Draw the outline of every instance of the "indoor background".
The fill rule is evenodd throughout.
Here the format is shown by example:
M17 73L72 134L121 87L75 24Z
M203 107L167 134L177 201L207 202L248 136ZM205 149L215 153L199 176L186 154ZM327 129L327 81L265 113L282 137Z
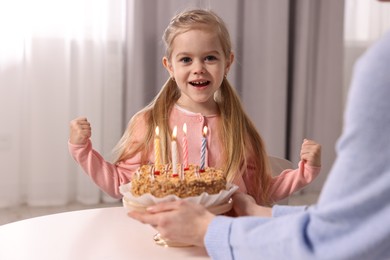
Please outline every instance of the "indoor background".
M111 160L111 151L121 136L132 115L152 100L169 76L160 62L164 52L161 36L171 17L181 10L195 7L212 9L224 19L230 31L236 59L228 78L241 96L243 104L265 141L269 154L289 159L296 165L299 160L300 147L304 138L314 139L322 145L322 171L317 180L301 192L318 196L335 157L335 146L342 129L342 113L354 62L364 50L390 27L390 5L373 0L142 0L0 0L0 212L19 207L65 206L76 202L93 207L103 202L118 202L105 196L81 170L69 155L67 146L70 120L78 116L86 116L92 124L92 144L107 160Z

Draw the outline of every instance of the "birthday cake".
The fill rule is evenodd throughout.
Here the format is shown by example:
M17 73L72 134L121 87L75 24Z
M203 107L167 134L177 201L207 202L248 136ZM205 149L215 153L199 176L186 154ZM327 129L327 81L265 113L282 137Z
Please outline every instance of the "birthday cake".
M138 170L131 183L131 194L137 197L146 194L150 194L158 198L164 197L168 195L175 195L181 198L185 198L194 196L198 196L204 192L211 195L226 189L226 179L222 171L211 167L207 167L203 170L200 170L198 165L189 165L189 168L178 167L177 173L173 173L172 167L168 165L156 167L153 165L143 165Z

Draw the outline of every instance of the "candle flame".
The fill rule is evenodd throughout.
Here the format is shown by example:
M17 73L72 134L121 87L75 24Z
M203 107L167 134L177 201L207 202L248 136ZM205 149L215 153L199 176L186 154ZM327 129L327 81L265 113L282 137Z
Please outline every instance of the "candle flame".
M159 136L159 127L157 126L155 130L156 136Z
M187 126L185 122L183 125L183 130L184 134L187 134Z
M177 134L177 126L175 126L173 130L172 137L175 141Z
M207 134L208 129L207 126L204 126L203 131L203 136L205 137Z

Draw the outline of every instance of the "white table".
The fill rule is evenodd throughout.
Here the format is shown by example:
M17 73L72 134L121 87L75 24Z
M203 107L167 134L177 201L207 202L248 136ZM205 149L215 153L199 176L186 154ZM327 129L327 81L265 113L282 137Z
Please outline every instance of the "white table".
M28 219L0 226L0 259L8 260L21 259L58 260L62 259L71 260L105 259L109 260L152 259L195 259L200 260L209 258L204 248L196 247L167 247L156 245L152 237L157 233L152 227L138 222L128 217L123 207L115 207L111 208L101 208L68 212L50 215Z

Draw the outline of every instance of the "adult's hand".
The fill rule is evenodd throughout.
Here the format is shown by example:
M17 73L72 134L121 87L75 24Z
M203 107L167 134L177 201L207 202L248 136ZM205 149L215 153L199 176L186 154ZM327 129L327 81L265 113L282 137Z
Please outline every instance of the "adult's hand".
M271 217L272 215L272 208L260 206L256 204L256 202L253 197L249 195L242 192L235 192L232 197L233 201L233 210L237 216L250 216Z
M165 239L186 243L198 246L204 246L204 238L209 224L215 216L207 210L204 206L186 201L187 200L178 200L178 201L162 203L149 207L145 212L131 211L127 215L143 223L152 225Z

